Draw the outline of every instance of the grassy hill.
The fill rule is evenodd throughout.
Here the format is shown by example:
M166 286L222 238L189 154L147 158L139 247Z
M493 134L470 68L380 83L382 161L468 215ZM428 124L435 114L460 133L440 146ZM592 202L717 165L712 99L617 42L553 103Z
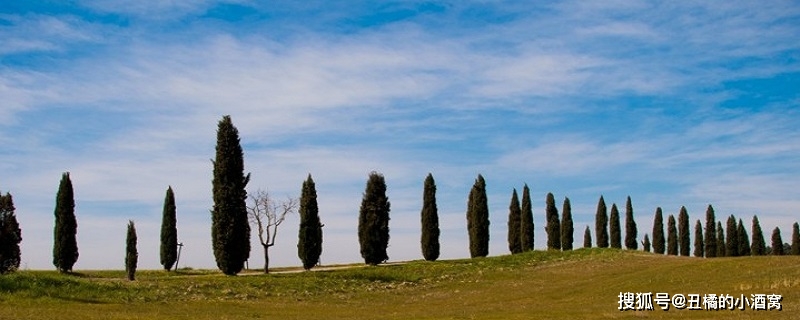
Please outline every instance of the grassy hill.
M401 265L361 267L331 271L290 273L265 275L251 273L230 278L217 272L188 270L168 274L162 271L137 272L137 282L126 282L122 271L95 271L68 276L48 271L23 271L0 277L0 319L360 319L507 319L558 318L571 319L676 318L707 319L718 318L767 319L800 317L800 256L703 259L665 256L609 249L583 249L570 252L533 252L512 256L433 262L416 261ZM736 297L758 293L783 295L783 311L677 310L661 311L657 305L653 311L618 311L619 292L662 292L688 294L729 294Z

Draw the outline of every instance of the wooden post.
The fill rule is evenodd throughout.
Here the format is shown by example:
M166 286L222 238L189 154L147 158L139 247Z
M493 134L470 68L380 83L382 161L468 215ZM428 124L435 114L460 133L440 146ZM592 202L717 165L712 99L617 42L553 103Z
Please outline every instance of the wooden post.
M177 244L178 248L178 253L176 259L175 267L175 271L177 271L179 269L178 266L179 261L181 252L182 251L183 243L179 243Z

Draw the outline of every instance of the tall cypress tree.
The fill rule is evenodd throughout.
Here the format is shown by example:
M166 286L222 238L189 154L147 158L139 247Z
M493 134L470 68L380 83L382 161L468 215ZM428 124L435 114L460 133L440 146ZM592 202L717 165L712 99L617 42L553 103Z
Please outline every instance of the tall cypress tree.
M534 250L534 224L531 199L529 187L526 183L523 188L521 207L521 211L520 226L521 230L520 234L521 238L520 246L522 251L529 251Z
M18 270L21 260L21 253L19 245L22 239L21 230L15 215L15 208L12 195L7 192L5 196L0 193L0 275Z
M695 257L703 257L704 255L703 230L702 232L703 227L700 220L698 218L695 225L694 236L695 240L694 247L694 251L693 253Z
M676 225L676 221L673 215L669 215L668 219L667 236L667 255L678 255L678 238Z
M719 257L723 257L727 256L726 248L725 243L724 230L722 226L721 222L717 222L717 228L716 232L717 238L717 243L716 247L717 249L716 256Z
M597 238L597 248L605 248L609 247L608 231L607 227L608 225L608 221L607 208L603 196L601 195L598 203L595 220L595 234Z
M653 233L653 247L654 253L659 254L664 254L666 247L666 242L664 234L663 217L662 209L659 207L656 208L654 219L652 235Z
M421 234L421 241L422 253L425 260L429 261L433 261L437 260L440 254L440 246L439 239L440 233L438 215L438 210L436 200L436 187L434 179L430 172L424 181L423 200L423 207L421 211L421 223L422 227Z
M563 205L561 227L560 235L561 237L561 249L565 251L573 249L574 236L574 229L571 211L571 204L569 198L565 198Z
M705 229L704 240L705 248L705 256L709 258L716 257L717 255L717 247L716 222L715 215L713 207L709 204L707 208L706 214Z
M322 226L319 215L319 210L317 200L317 193L315 188L315 184L310 173L307 178L303 183L302 187L299 210L300 222L298 237L298 255L302 262L305 270L309 270L319 263L319 258L322 252L322 247L323 237Z
M472 258L479 257L484 257L488 255L489 251L489 227L490 225L488 203L486 193L486 184L484 178L479 174L470 192L468 201L467 216L468 229L470 242L470 253Z
M555 205L554 197L552 193L548 193L546 197L546 218L547 220L546 231L548 239L547 241L548 249L556 250L560 250L561 246L560 225L558 211Z
M726 232L727 236L725 244L726 248L726 256L734 257L739 256L739 243L738 228L735 217L732 215L727 218L726 224Z
M584 234L584 238L583 247L586 248L591 248L592 246L592 241L591 234L589 226L586 226Z
M794 255L800 255L800 226L796 221L793 225L792 241L791 248L791 254Z
M750 248L750 244L746 230L741 219L739 219L737 230L738 242L738 254L741 256L747 256L751 255Z
M610 243L610 247L613 248L621 249L621 233L620 218L618 209L616 204L612 204L612 207L610 211L609 223Z
M773 231L771 239L772 245L772 252L771 250L772 255L784 255L784 251L783 242L781 237L780 230L777 226Z
M513 189L512 195L509 207L508 226L508 244L510 252L514 254L522 252L521 242L522 238L520 234L521 230L521 208L516 189Z
M679 253L682 256L690 256L690 240L689 221L689 217L686 209L683 205L679 211L678 220L678 231Z
M366 264L373 265L379 264L388 260L387 250L389 238L390 203L386 194L387 189L384 176L374 171L370 173L363 197L360 210L358 230L359 241L361 249L361 254L364 259Z
M225 115L218 123L217 140L215 160L213 160L213 195L214 205L212 211L212 243L214 255L218 267L225 275L236 275L243 269L245 261L249 260L250 248L250 229L246 205L247 193L245 189L250 179L250 174L244 175L243 151L240 142L238 130L233 124L230 116Z
M177 246L178 248L176 221L176 209L174 193L170 185L166 192L162 214L161 236L160 249L160 262L164 269L168 271L171 270L177 259Z
M638 250L637 232L638 234L637 226L634 220L633 213L632 205L630 196L628 196L626 202L626 219L625 217L626 230L625 243L626 249L633 250Z
M79 254L76 239L77 227L77 223L74 210L75 205L73 188L68 171L62 175L56 199L56 204L54 212L55 219L54 238L53 263L59 272L64 273L71 272L74 265L78 261Z
M651 242L650 242L648 234L645 234L643 242L642 241L643 247L643 251L648 252L650 252L651 248Z
M135 226L133 221L129 221L127 228L126 246L125 267L128 280L133 281L135 280L135 274L137 267L138 262L137 239L136 231Z
M754 216L752 222L752 233L751 254L755 256L760 255L766 255L766 245L764 236L757 216Z

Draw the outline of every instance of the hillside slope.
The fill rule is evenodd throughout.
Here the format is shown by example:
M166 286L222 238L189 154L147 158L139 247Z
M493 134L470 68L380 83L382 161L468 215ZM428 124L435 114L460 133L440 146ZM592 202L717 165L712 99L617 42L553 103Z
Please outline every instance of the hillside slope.
M435 262L416 261L401 265L341 269L333 271L230 277L209 271L183 271L177 274L167 274L162 271L139 272L136 282L123 281L123 271L88 272L74 276L65 276L46 271L24 271L0 277L0 319L58 319L71 318L94 319L243 319L275 318L288 319L504 319L559 318L567 319L678 318L702 319L723 318L759 319L792 318L800 314L800 256L702 259L666 256L609 249L583 249L570 252L533 252L511 256ZM619 311L620 292L684 294L726 294L737 298L754 294L780 294L782 311L726 310L678 310L673 306L666 312L654 303L654 311Z

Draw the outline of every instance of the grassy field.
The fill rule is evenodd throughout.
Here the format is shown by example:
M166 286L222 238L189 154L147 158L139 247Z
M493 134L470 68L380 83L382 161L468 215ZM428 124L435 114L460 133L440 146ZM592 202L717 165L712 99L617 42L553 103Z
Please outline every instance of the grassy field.
M137 282L125 282L123 271L95 271L64 275L48 271L23 271L0 277L0 319L377 319L569 319L678 318L705 319L720 318L751 319L800 318L800 256L703 259L682 257L672 257L609 249L582 249L571 252L533 252L517 255L477 259L431 262L417 261L406 264L325 271L263 275L251 274L229 277L214 271L183 270L179 272L145 271L137 273ZM618 311L619 292L653 292L714 294L781 294L783 311L733 311L677 310L661 311L657 305L654 311Z

